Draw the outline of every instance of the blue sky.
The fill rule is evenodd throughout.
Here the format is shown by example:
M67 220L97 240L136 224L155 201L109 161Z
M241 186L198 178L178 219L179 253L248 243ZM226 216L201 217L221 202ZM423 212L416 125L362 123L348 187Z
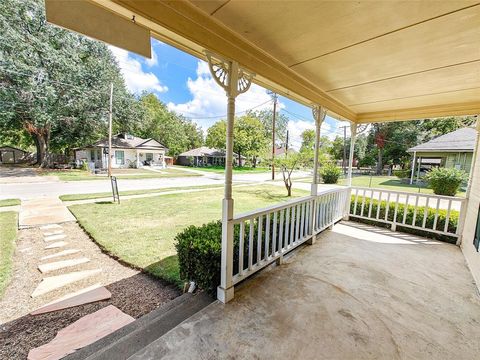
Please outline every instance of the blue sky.
M147 59L132 53L114 47L110 47L120 66L128 87L133 93L139 93L145 90L155 93L170 109L180 113L200 125L204 130L220 119L225 118L226 110L226 99L224 91L215 83L210 74L206 63L186 53L152 38L152 59ZM300 144L300 134L306 129L313 128L314 126L310 108L283 97L279 97L280 110L290 118L289 129L292 146L298 148ZM248 92L239 96L236 102L236 110L239 116L248 109L260 109L272 107L267 90L253 84ZM322 127L322 134L333 138L340 133L338 126L344 125L328 116Z

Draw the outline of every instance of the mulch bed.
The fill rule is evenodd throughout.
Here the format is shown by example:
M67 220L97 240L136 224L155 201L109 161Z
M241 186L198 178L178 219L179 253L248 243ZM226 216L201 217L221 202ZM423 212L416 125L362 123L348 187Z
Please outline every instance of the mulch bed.
M46 344L54 338L57 332L84 316L111 304L132 317L138 318L165 304L181 294L176 286L168 285L148 275L140 273L133 276L111 284L105 287L112 293L111 299L54 312L35 316L27 315L4 324L0 325L0 359L26 359L30 349Z

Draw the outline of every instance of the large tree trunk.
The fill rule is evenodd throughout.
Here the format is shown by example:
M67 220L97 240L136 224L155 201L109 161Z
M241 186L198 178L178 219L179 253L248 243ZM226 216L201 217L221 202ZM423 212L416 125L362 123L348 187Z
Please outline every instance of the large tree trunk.
M38 165L42 168L48 167L49 163L48 155L50 136L50 126L48 125L44 127L40 128L36 127L31 123L27 122L25 127L28 132L33 138L36 148L36 165Z
M377 175L382 175L383 165L383 148L378 148L378 156L376 172Z

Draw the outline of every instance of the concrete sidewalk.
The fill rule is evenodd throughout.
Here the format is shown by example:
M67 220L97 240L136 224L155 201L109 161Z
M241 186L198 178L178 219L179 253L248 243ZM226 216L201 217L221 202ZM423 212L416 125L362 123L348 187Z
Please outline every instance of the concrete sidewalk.
M70 212L60 199L53 197L38 198L33 200L23 200L20 207L19 220L19 228L35 227L50 224L57 224L72 221L76 221L75 217Z

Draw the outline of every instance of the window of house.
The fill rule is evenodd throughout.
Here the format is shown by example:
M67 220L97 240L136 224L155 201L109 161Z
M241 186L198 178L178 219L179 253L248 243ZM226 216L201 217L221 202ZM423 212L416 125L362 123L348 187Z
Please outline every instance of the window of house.
M95 161L95 155L96 151L97 150L94 149L90 150L90 159L91 161Z
M153 153L146 153L146 160L148 161L152 161L153 159Z
M116 150L115 152L115 156L116 164L119 165L124 165L124 151L122 150Z
M477 217L476 227L475 231L473 244L477 251L477 252L479 251L480 243L480 206L479 209Z

